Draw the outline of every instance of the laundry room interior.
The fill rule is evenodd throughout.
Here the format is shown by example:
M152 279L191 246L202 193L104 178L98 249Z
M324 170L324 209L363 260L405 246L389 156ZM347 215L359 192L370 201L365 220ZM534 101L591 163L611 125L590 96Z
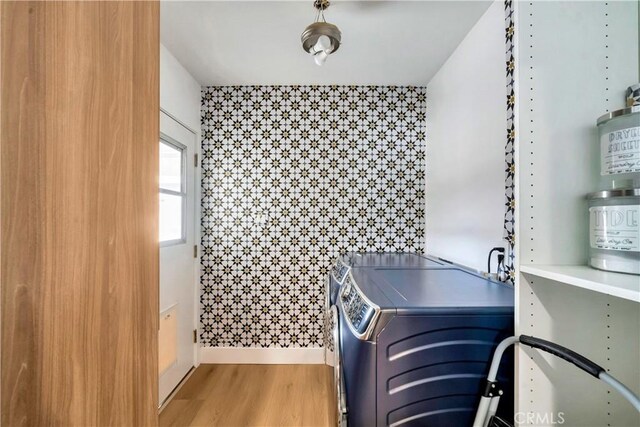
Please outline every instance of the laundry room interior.
M2 425L321 426L640 426L640 1L603 1L359 1L337 0L245 1L163 1L140 2L2 3L2 248Z

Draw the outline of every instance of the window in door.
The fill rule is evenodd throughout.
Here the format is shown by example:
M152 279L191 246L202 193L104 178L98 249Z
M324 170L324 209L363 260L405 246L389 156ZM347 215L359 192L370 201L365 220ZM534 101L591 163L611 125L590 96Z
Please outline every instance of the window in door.
M159 194L159 237L161 246L166 246L184 243L186 239L186 198L185 171L186 147L164 136L160 141Z

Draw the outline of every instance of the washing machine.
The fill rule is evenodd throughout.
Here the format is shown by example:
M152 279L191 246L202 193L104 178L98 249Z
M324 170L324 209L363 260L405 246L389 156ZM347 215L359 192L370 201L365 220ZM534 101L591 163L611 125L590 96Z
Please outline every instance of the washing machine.
M407 268L385 267L352 268L346 274L334 310L338 324L333 330L336 345L334 371L337 418L339 425L408 427L417 426L471 426L494 349L502 339L513 334L514 291L510 285L492 281L462 268L449 266L445 268ZM512 386L513 357L506 356L498 378L507 390ZM512 393L507 393L502 410L506 413L513 411Z
M446 261L427 256L410 253L403 253L349 252L339 257L335 262L327 275L325 286L324 344L325 352L325 363L330 366L334 366L335 362L334 351L333 328L336 323L337 315L337 310L331 310L336 303L339 290L350 270L356 268L386 267L403 268L444 268L452 265Z

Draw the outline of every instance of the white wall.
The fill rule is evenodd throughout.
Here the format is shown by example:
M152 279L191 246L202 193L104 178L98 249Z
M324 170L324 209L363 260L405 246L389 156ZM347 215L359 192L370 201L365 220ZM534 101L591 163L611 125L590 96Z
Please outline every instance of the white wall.
M504 7L502 2L494 2L427 86L426 214L426 252L485 272L488 252L493 246L506 246L502 240L504 211L504 148L506 140L506 92Z
M200 126L201 86L181 64L176 59L168 49L161 45L160 58L160 105L163 110L176 118L192 130L199 134Z

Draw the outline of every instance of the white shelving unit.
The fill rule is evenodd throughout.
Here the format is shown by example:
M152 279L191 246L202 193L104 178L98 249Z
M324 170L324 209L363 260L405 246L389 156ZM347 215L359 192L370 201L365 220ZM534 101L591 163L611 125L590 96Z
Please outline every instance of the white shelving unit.
M548 279L571 286L574 286L640 303L640 276L634 275L601 271L585 266L538 265L520 265L520 272Z
M588 241L588 211L586 194L598 190L599 153L596 119L603 114L624 107L624 90L639 81L638 58L638 2L591 1L575 2L515 1L516 13L516 206L517 238L516 257L516 333L536 336L563 345L595 361L640 394L640 276L604 272L586 267ZM640 425L640 417L630 405L599 381L563 361L535 350L519 348L516 352L516 413L538 416L536 425L551 425L562 416L565 426L615 426Z

